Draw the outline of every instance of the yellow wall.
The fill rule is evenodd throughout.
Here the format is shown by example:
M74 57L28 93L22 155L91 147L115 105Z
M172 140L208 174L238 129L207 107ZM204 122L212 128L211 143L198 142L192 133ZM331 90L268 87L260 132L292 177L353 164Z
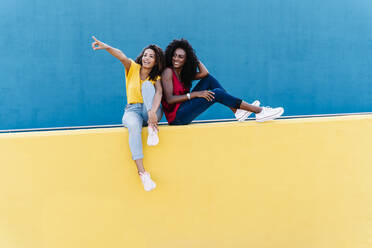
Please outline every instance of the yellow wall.
M145 165L159 186L152 192L144 192L130 156L127 140L127 129L121 128L5 134L0 134L0 248L108 248L112 247L181 248L233 247L276 248L371 248L372 242L372 116L341 117L283 120L260 124L256 122L200 124L173 127L160 126L160 145L145 148Z

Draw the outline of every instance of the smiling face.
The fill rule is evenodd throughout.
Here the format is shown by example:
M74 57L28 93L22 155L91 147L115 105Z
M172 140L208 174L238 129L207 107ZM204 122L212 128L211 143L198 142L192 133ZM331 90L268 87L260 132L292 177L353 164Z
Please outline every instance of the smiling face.
M172 64L174 69L178 69L182 68L186 61L186 52L182 48L178 48L174 51L172 59Z
M146 49L143 54L142 59L142 66L145 68L150 69L154 67L156 63L156 58L155 51L151 49Z

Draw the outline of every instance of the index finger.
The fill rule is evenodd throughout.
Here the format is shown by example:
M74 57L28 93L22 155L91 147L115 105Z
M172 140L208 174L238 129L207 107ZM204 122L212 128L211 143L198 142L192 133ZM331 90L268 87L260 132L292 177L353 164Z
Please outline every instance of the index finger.
M213 94L214 96L215 92L211 91L208 91L208 92Z
M93 40L94 39L97 43L98 41L95 36L92 36Z

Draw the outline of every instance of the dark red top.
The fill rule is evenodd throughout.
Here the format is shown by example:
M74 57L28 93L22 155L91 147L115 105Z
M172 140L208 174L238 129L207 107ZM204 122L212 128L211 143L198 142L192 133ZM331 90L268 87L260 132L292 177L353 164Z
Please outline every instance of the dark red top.
M169 124L173 122L176 116L176 113L181 103L169 104L166 101L163 96L162 102L163 110L167 120ZM179 80L173 69L172 68L173 75L172 79L173 85L173 95L184 95L190 91L190 89L184 87L183 83L179 81Z

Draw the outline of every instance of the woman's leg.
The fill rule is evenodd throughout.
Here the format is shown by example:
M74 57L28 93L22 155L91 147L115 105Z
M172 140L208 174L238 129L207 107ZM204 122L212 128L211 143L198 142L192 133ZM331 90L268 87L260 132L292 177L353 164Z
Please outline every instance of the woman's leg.
M181 104L176 113L176 116L174 120L171 124L172 125L185 125L190 123L198 116L215 103L215 101L207 101L206 99L202 98L194 98Z
M212 75L208 75L208 76L200 80L197 85L196 85L192 91L212 90L217 88L221 89L226 92L226 91L222 86ZM257 113L258 113L262 110L261 108L248 103L244 101L243 100L239 106L240 107L234 108L230 107L230 108L235 114L236 109L241 109L252 112Z
M235 113L236 109L242 109L256 113L261 112L261 108L247 103L227 93L225 89L221 85L213 76L209 75L208 76L199 81L192 91L192 92L196 91L209 90L214 92L214 101L208 101L203 98L195 98L188 101L182 103L179 108L177 112L175 120L170 124L179 125L183 125L188 124L212 105L216 102L218 102L228 107Z
M143 159L142 138L141 136L143 120L141 113L142 107L138 104L127 106L127 107L123 116L122 121L123 125L128 128L129 136L129 145L132 156L132 158L135 162L139 173L145 172L143 164Z
M256 114L256 120L260 122L271 120L277 118L283 114L284 110L282 107L275 108L265 107L259 107L259 100L254 102L258 102L258 105L250 104L244 101L240 100L240 104L237 104L234 108L232 104L233 101L231 97L216 79L213 76L209 75L208 76L199 81L199 83L194 87L193 91L210 90L215 92L215 100L227 106L235 113L237 109L244 110L243 117L245 117L241 119L244 119L252 112ZM190 122L198 116L196 111L195 115L190 114L186 116L185 120L190 121ZM199 108L200 111L205 111L205 109Z
M142 90L141 88L143 100L144 102L142 110L142 116L144 121L144 125L147 125L148 115L148 111L153 108L152 107L153 102L155 94L155 88L154 86L151 82L147 81L142 84ZM159 143L159 139L156 128L149 126L148 129L148 135L147 144L150 146L154 146L158 144ZM161 106L159 106L156 112L158 122L161 119L162 115L162 111Z
M194 87L192 91L213 90L211 89L219 88L225 91L226 91L222 86L213 76L209 74L209 75L199 81L195 87Z
M239 107L239 109L241 109L251 112L256 113L256 114L261 112L262 110L262 108L258 106L252 105L255 103L251 104L250 104L244 101L243 100Z
M138 172L145 190L146 191L151 191L156 187L156 183L152 180L150 174L145 171L143 163L142 139L141 134L143 121L142 114L143 104L134 104L134 105L127 107L123 116L122 123L128 128L129 134L129 145L132 155L132 157L136 164Z
M143 82L141 90L143 100L145 108L145 111L147 111L151 109L152 107L153 100L155 93L155 88L151 82L147 81Z
M148 116L147 112L152 108L153 100L155 93L155 88L153 84L151 82L147 81L142 84L142 95L144 103L144 107L142 113L145 122L146 122L148 118ZM161 121L160 120L162 116L162 109L160 105L156 113L159 121Z
M177 112L176 117L172 124L179 125L183 125L188 124L192 121L198 116L206 110L218 100L222 97L220 97L215 95L215 99L212 101L208 101L203 98L195 98L188 101L182 103L179 108ZM209 90L219 93L226 93L225 89L221 85L213 76L209 75L208 76L200 80L197 84L193 89L192 92L197 91ZM232 105L236 106L237 104L233 102L239 102L239 99L235 98L231 100L233 103ZM232 109L233 107L226 105Z
M215 88L210 90L210 91L214 92L214 97L213 101L208 101L204 98L194 98L188 101L182 103L177 111L175 120L170 124L179 125L183 125L188 124L212 105L216 102L218 102L230 108L234 108L235 109L239 107L242 101L241 100L230 95L223 89L219 88Z

